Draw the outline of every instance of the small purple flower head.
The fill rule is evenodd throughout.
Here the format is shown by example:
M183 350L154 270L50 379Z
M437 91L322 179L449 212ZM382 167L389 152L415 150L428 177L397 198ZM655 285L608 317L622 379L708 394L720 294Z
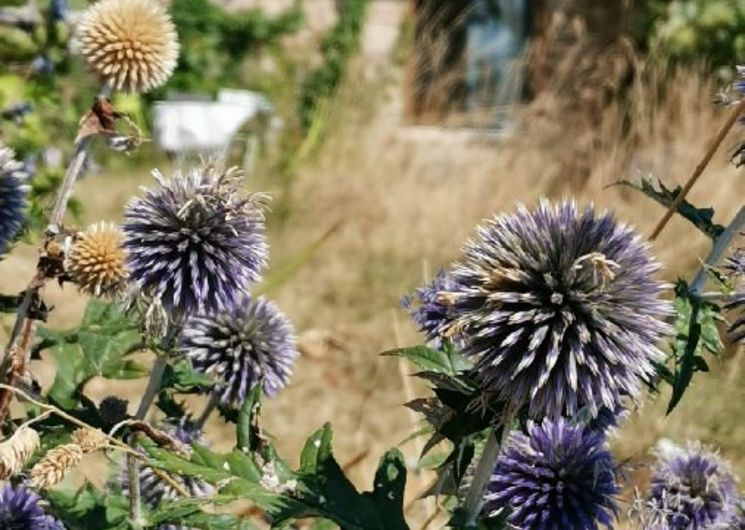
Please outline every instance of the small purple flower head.
M235 169L222 172L211 166L195 168L184 174L178 173L169 181L156 171L154 175L158 183L157 188L146 190L143 196L129 203L123 228L130 275L145 295L157 297L169 313L186 314L198 311L210 312L233 306L247 290L250 282L258 281L266 265L268 248L264 235L264 217L261 205L255 197L245 197L239 192Z
M556 530L560 529L595 530L601 525L610 527L617 510L615 496L619 491L615 475L616 468L603 435L561 418L557 420L545 419L542 424L529 423L528 435L518 432L511 434L498 460L487 491L486 507L492 513L505 509L509 510L508 523L522 530Z
M23 164L15 160L15 154L13 150L0 144L0 254L5 253L11 240L17 235L21 228L25 219L26 199L29 188L27 184L27 175L23 170Z
M665 357L656 345L671 329L664 319L672 314L671 304L659 297L667 286L654 278L660 268L642 238L628 226L618 223L610 213L597 214L591 206L581 211L572 201L553 205L544 199L534 211L521 206L516 213L495 217L478 228L478 237L465 243L463 260L452 272L458 289L448 297L453 303L454 325L463 341L463 353L476 359L475 372L483 387L514 408L527 407L532 418L572 416L584 406L595 416L604 407L615 411L625 398L637 398L643 383L654 377L654 363Z
M745 248L737 248L732 253L732 254L725 259L725 269L729 275L737 279L741 279L745 274Z
M254 300L247 297L229 311L213 314L193 316L187 320L181 339L181 350L191 361L194 368L198 371L217 377L220 382L213 390L223 404L242 404L249 390L263 377L265 395L273 396L288 383L297 355L296 341L293 326L281 310L272 302L262 297Z
M36 493L21 486L15 488L8 482L0 491L0 527L4 530L65 530L64 524L46 513L40 504L41 499Z
M728 464L716 454L706 449L698 443L690 443L684 448L669 444L661 446L658 452L658 460L654 468L647 503L648 516L645 525L645 530L701 530L715 528L724 528L737 521L737 505L739 501L736 480Z
M415 289L413 296L404 296L401 302L420 332L424 333L428 343L437 348L441 347L445 332L452 321L450 305L445 299L448 292L455 290L455 285L450 275L444 271L440 271L430 282L423 286Z
M156 508L164 502L180 498L179 492L168 483L164 481L147 466L141 466L140 471L140 485L142 500L149 507ZM195 443L205 444L201 429L196 426L188 419L171 421L159 426L159 428L186 446L190 446ZM171 475L177 483L193 497L208 497L214 493L214 488L209 483L196 478L178 475ZM128 495L129 487L129 476L125 460L119 472L119 483L124 496ZM161 525L158 530L182 530L183 527L172 525Z

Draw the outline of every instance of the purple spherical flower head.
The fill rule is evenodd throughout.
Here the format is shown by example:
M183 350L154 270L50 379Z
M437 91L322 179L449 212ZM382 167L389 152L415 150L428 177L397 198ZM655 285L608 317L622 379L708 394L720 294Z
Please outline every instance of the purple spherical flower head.
M465 244L463 261L452 271L457 290L449 295L455 316L453 326L464 340L463 353L476 359L475 373L485 389L514 408L527 406L531 417L573 415L584 406L595 416L604 407L615 411L626 397L637 398L643 382L650 380L655 372L654 363L665 358L657 344L671 329L664 319L672 314L671 304L659 297L668 286L654 279L659 267L642 238L630 228L617 222L610 213L598 214L590 206L581 212L572 201L555 205L543 200L534 211L521 206L516 213L495 217L478 228L478 237Z
M505 509L509 510L508 523L522 530L596 530L601 524L609 528L617 510L615 496L619 490L615 476L615 465L602 434L561 418L557 420L545 419L542 424L529 424L528 435L518 432L511 434L497 462L486 495L486 507L491 513Z
M179 499L180 495L176 489L153 472L149 466L142 466L140 470L140 489L143 502L151 508L156 508L166 501ZM194 443L205 444L201 429L188 419L170 420L159 428L189 448ZM193 497L208 497L214 493L214 489L209 483L196 478L178 475L171 475L177 483ZM124 461L119 473L119 482L121 489L126 496L129 491L129 476L126 461ZM159 530L186 530L186 527L167 524L159 526Z
M645 526L645 530L702 530L716 528L725 528L737 521L737 505L739 501L736 480L728 464L716 454L707 450L697 443L692 443L684 448L673 446L660 451L658 455L658 461L654 468L647 505L652 513L656 514Z
M15 152L11 149L0 145L0 254L6 252L9 243L19 232L25 219L26 199L29 188L27 184L28 175L23 169L23 164L15 160Z
M247 290L249 283L260 280L267 258L267 245L264 235L264 214L254 197L244 197L238 190L235 170L221 172L210 166L191 169L187 174L178 174L169 180L154 172L159 187L146 190L143 197L134 199L129 205L125 215L124 231L130 277L146 295L158 297L169 312L182 314L198 311L214 311L234 305Z
M191 361L195 370L217 377L220 383L213 390L222 403L240 405L245 399L247 393L263 377L265 395L274 396L289 380L297 355L295 335L293 327L282 311L272 302L263 298L251 299L247 297L230 310L214 314L192 316L187 320L181 339L181 350Z
M4 530L65 530L64 525L52 516L48 515L40 505L41 498L35 493L21 486L15 488L8 482L0 491L0 527Z
M441 270L430 282L414 290L413 296L404 296L401 302L402 306L407 309L411 318L420 332L424 333L428 343L437 348L441 347L444 337L449 325L452 321L452 312L446 295L457 288L450 274Z

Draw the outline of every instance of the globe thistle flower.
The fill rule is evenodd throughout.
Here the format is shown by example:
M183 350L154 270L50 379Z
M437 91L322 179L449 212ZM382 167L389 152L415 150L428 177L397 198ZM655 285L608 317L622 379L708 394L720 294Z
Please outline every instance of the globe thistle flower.
M463 340L463 353L476 359L475 372L483 387L514 408L526 406L531 417L572 415L585 406L594 417L603 406L614 411L628 397L638 397L642 383L653 378L655 362L665 357L655 344L671 329L662 319L672 314L670 303L659 298L667 286L653 278L660 267L650 254L648 245L630 228L617 222L609 213L597 215L591 206L580 212L572 201L554 205L544 199L533 212L521 206L516 213L495 217L478 228L478 238L466 242L463 262L455 267L453 275L457 288L447 295L453 307L453 326Z
M654 468L647 503L647 512L648 516L644 522L646 530L701 530L715 528L724 528L737 522L737 505L739 497L735 478L728 464L716 454L708 450L698 443L689 443L685 448L672 445L661 445L658 451L658 460Z
M13 150L0 144L0 254L5 253L11 240L17 235L21 228L25 219L26 198L28 193L27 174L22 170L23 164L15 160L15 154Z
M156 0L100 0L86 9L82 15L77 27L77 36L81 52L90 68L114 89L136 92L146 92L164 84L173 72L177 62L179 46L175 27L170 16L161 3Z
M273 396L288 383L297 355L294 329L285 315L273 302L261 297L256 299L245 298L231 310L213 315L196 315L187 320L181 339L181 352L190 359L195 370L217 377L219 382L212 391L225 404L241 404L249 390L263 378L265 395Z
M53 517L47 514L40 504L41 499L36 493L21 486L15 488L7 482L0 492L0 528L8 530L65 530L63 524Z
M519 431L511 434L497 461L486 495L486 508L492 513L509 509L508 523L522 530L552 530L556 529L593 530L603 525L609 528L617 510L615 496L619 491L615 476L615 466L602 434L588 430L563 418L557 420L545 419L542 424L529 423L527 436Z
M161 478L148 466L141 466L139 475L141 496L143 503L152 508L156 508L166 501L175 500L180 497L179 492L170 484ZM183 444L189 446L195 443L205 444L201 429L188 419L170 420L159 428ZM172 478L187 492L193 497L208 497L214 493L214 489L209 483L193 477L171 474ZM123 461L119 475L119 482L121 489L126 496L129 491L129 476L126 461ZM182 527L170 525L161 525L158 530L175 530Z
M123 234L115 224L102 222L91 226L86 232L82 233L72 245L67 254L65 268L71 279L78 287L82 291L94 296L113 295L119 294L125 286L126 276L125 253L123 247Z
M158 298L165 310L172 314L215 311L233 306L248 289L248 284L259 280L267 259L267 245L264 235L264 216L258 196L244 197L237 188L236 168L221 173L211 166L204 166L166 180L159 172L153 172L159 187L145 190L144 196L131 201L125 214L126 220L123 227L130 278L146 296Z
M413 296L406 296L402 298L401 304L407 311L420 332L424 333L428 343L437 348L441 347L443 339L448 338L445 333L452 320L450 305L441 293L447 293L455 290L455 285L451 276L444 271L440 271L429 283L415 290Z

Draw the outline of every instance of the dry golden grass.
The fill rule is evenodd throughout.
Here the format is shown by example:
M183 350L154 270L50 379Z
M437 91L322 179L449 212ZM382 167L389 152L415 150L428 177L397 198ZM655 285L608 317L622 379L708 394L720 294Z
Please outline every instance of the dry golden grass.
M377 457L416 429L415 420L400 404L426 390L404 377L411 369L377 353L421 340L397 304L400 296L458 257L459 247L480 220L494 213L511 209L517 200L532 205L542 196L557 198L570 196L608 208L647 234L662 214L662 209L636 192L607 186L616 180L653 172L669 185L684 182L725 116L707 103L715 88L694 72L665 73L669 96L662 101L648 85L637 86L625 102L609 104L592 128L579 129L558 112L560 95L546 96L528 106L514 138L498 140L463 131L408 128L401 124L402 111L397 80L356 79L344 87L334 106L327 141L314 160L300 170L288 194L281 196L290 214L281 227L273 225L270 236L274 267L286 262L330 227L340 222L340 228L309 263L273 294L298 325L303 352L291 387L266 405L263 421L284 454L297 455L306 436L326 421L334 423L338 456L361 487L369 487ZM626 423L613 443L618 455L638 467L661 436L680 441L695 437L718 446L740 471L745 473L745 416L740 409L744 378L737 358L713 364L712 374L697 376L682 404L669 418L664 416L665 396L652 400ZM149 176L143 172L92 177L82 181L78 193L87 206L86 220L119 219L124 203ZM719 222L727 220L741 204L745 182L721 152L690 197L695 204L716 205ZM685 222L675 218L654 246L665 267L665 276L689 275L707 251L707 241ZM31 275L35 251L25 246L0 264L0 292L11 292ZM85 300L75 293L50 287L46 294L55 308L50 325L72 325L79 319ZM566 173L566 137L602 146L588 152L589 178L576 179ZM112 384L96 379L86 390L98 398L112 392L140 395L145 381ZM215 419L208 426L208 439L222 449L231 445L233 435ZM427 503L412 503L408 511L412 521L423 521L433 507ZM427 487L427 476L410 475L409 499ZM47 385L54 367L45 361L33 367ZM414 441L401 447L413 466L419 449ZM280 189L278 182L264 176L249 185Z

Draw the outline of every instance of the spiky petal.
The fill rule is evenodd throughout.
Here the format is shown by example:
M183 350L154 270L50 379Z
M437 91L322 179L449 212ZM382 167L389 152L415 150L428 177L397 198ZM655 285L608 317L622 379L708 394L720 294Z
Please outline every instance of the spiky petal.
M0 492L0 528L7 530L65 530L63 524L45 512L40 504L41 498L35 493L22 486L14 487L7 482Z
M697 443L689 443L685 448L669 444L662 444L657 451L658 460L654 468L647 503L647 511L649 516L644 522L646 530L702 530L716 528L726 528L738 521L737 510L739 499L736 480L728 464L716 454Z
M161 3L156 0L99 0L84 11L77 26L77 36L82 54L91 69L114 89L138 92L145 92L164 85L176 66L179 48L175 27L169 15Z
M91 226L86 232L82 233L72 245L67 255L65 268L71 279L78 287L82 291L94 296L115 295L122 292L127 278L125 260L125 253L123 247L123 236L121 231L115 224L102 222Z
M411 318L420 332L424 333L427 340L433 347L441 347L444 339L453 339L445 335L452 320L452 311L446 295L456 289L454 282L450 274L445 271L440 271L429 283L415 290L413 296L404 296L401 302L402 306L407 309Z
M517 431L511 434L497 462L486 494L487 508L491 513L509 509L508 523L522 530L595 530L601 525L610 527L617 509L615 497L619 490L615 476L616 467L603 435L561 418L557 420L545 419L542 424L528 424L528 435Z
M11 240L17 235L21 228L25 219L26 199L29 188L27 181L28 176L23 169L23 164L15 160L15 154L13 150L0 144L0 254L5 253Z
M450 294L454 315L453 326L464 340L463 353L476 359L476 374L484 387L514 408L526 406L533 417L572 415L586 406L594 417L604 407L615 411L626 397L637 398L643 382L655 375L654 364L665 356L656 345L671 329L663 320L672 314L670 303L659 297L668 286L654 279L659 267L642 238L630 228L617 222L609 213L598 214L590 207L580 211L572 201L553 205L544 199L533 212L521 205L516 213L494 217L478 228L477 237L465 243L463 260L452 271L457 290Z
M276 304L260 296L257 300L245 298L231 310L215 314L195 315L187 320L181 340L181 350L191 361L196 370L216 377L220 382L213 390L223 403L240 405L245 399L247 392L264 377L264 393L272 397L285 386L289 380L297 355L294 327Z
M233 169L223 172L209 165L191 169L185 174L178 173L168 181L159 172L153 172L159 186L144 191L144 196L131 201L125 214L126 221L123 227L130 279L137 284L144 294L158 299L170 314L187 314L199 311L210 312L231 307L248 291L249 283L260 280L267 258L267 245L264 235L264 218L260 196L246 197L238 191L237 170Z

